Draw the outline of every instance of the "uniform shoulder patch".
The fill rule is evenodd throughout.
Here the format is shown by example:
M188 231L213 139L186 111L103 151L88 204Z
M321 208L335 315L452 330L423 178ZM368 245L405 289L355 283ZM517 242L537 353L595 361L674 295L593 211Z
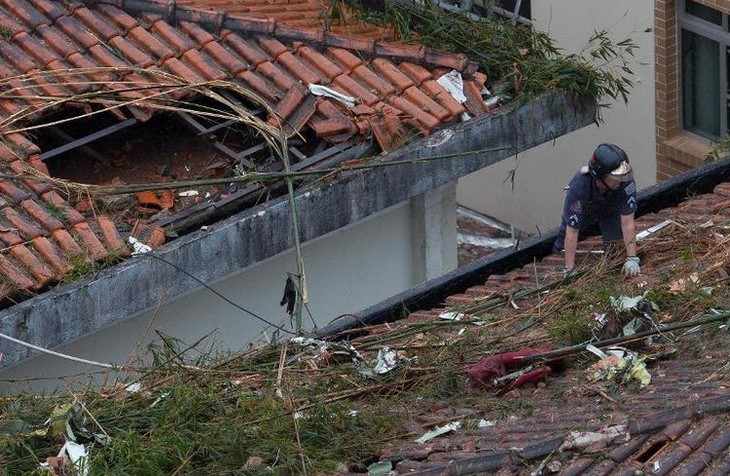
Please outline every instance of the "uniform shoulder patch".
M571 203L570 207L570 211L576 214L580 214L582 211L582 204L580 200L576 200Z
M626 194L626 195L630 195L636 192L636 186L635 182L630 182L632 183L628 184L624 190Z

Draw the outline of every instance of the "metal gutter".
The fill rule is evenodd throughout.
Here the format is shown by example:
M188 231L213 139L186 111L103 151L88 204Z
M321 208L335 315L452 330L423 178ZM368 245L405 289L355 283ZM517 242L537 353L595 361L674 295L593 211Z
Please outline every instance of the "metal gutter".
M425 282L374 305L355 314L340 316L316 333L318 337L328 337L362 326L394 321L407 316L411 312L432 307L444 301L446 297L463 292L470 287L483 284L490 275L502 274L547 256L552 252L552 245L558 231L557 227L547 232L518 244L516 248L512 248L501 250L445 275ZM677 204L691 196L710 192L714 187L730 178L730 155L719 161L706 164L640 191L637 196L638 204L637 216L649 214Z

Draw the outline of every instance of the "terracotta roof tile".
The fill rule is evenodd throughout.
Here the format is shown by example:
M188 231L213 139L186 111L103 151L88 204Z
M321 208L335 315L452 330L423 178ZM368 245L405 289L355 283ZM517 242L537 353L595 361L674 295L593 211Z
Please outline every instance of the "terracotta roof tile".
M87 7L83 7L75 10L74 13L74 17L91 31L100 41L105 42L109 41L112 37L117 36L121 33L119 29L113 26ZM130 30L130 35L134 35L133 34Z
M348 74L354 71L356 68L364 63L362 59L345 49L337 48L329 48L328 51L333 58L345 71Z
M52 23L52 20L46 17L35 9L27 2L16 1L18 2L9 2L6 6L8 13L12 15L21 22L28 26L31 30L43 24L47 25Z
M0 212L5 219L10 222L13 228L17 229L19 235L25 240L30 240L36 237L43 235L43 231L27 217L20 214L14 208L8 207L4 207Z
M61 257L60 250L47 237L38 237L33 239L31 243L39 255L56 270L57 276L62 276L71 269L69 262Z
M273 103L278 102L283 95L282 93L272 87L272 84L249 70L246 70L239 73L236 78L242 81L244 85L248 85L257 95L261 96L262 99L267 100Z
M188 65L203 77L208 80L221 80L227 77L227 74L221 69L215 66L205 58L205 56L196 50L190 50L184 53L181 59L184 64Z
M428 112L422 110L418 105L414 104L400 96L394 96L389 101L389 103L401 111L417 120L418 122L425 130L427 132L436 128L442 123L439 120Z
M272 82L283 91L287 91L299 84L297 80L293 78L276 64L272 62L265 62L260 64L259 64L256 70Z
M57 56L34 38L25 32L21 32L13 38L13 44L17 44L24 52L30 55L41 69L43 69L51 63L57 60Z
M129 30L127 36L130 40L134 41L139 48L147 52L160 63L172 57L177 53L167 45L145 29L140 26L137 26Z
M64 34L73 40L76 44L80 45L84 48L87 49L94 45L99 43L98 38L93 34L81 23L76 19L72 17L62 17L55 23Z
M413 81L418 85L420 85L424 82L433 78L431 72L422 66L412 63L406 61L401 63L399 69L409 77Z
M70 225L73 225L81 222L85 220L84 216L80 214L77 210L70 206L68 202L60 197L55 191L49 191L41 196L41 197L55 213L63 216L62 221Z
M166 42L173 51L176 51L178 56L196 47L195 43L191 40L183 35L181 31L173 27L162 20L152 23L152 31L161 37L162 40Z
M186 21L182 21L184 22L180 22L180 26L183 32L185 32L198 46L199 49L210 43L215 41L215 37L213 35L194 23Z
M126 252L127 248L118 231L114 222L108 216L98 216L97 221L99 226L107 248L117 251Z
M88 222L82 222L75 224L72 228L72 232L80 241L82 247L92 260L96 260L104 258L108 253L99 239L90 227Z
M10 247L10 253L15 259L17 264L23 267L26 272L35 280L34 289L38 289L43 287L50 283L55 277L55 273L40 259L35 255L24 245Z
M12 181L5 179L0 180L0 193L1 193L15 202L19 203L31 197L30 193L22 189L15 185Z
M358 99L370 107L380 101L380 97L373 93L371 89L363 85L349 76L343 74L334 79L334 85L346 94Z
M72 260L80 256L84 256L84 251L65 228L64 229L54 231L51 236L58 245L67 260Z
M133 43L129 41L125 38L120 36L116 36L107 41L109 45L115 53L124 56L129 62L138 67L145 68L154 64L153 59L145 52L136 47Z
M286 119L286 126L296 131L306 127L333 144L372 131L382 148L395 147L403 142L405 123L414 122L427 133L463 111L428 74L434 68L471 68L461 56L438 53L424 48L381 42L383 30L349 19L326 30L319 14L327 5L308 0L271 4L264 0L256 4L212 1L144 2L139 1L58 2L47 0L0 0L0 26L10 30L14 41L0 43L0 78L10 78L22 73L63 72L53 77L35 76L28 82L8 81L26 99L0 100L0 113L5 117L22 112L26 122L51 112L43 95L66 95L104 88L115 91L126 100L138 100L159 91L129 91L121 80L150 83L155 77L134 72L132 66L174 74L194 84L214 79L231 79L255 92L272 109ZM35 251L19 249L8 261L7 271L18 278L17 289L35 289L49 279L60 280L71 259L83 254L86 259L100 259L115 250L127 250L114 224L105 218L89 221L47 184L25 178L21 181L0 180L0 227L0 240L10 247L33 239ZM49 170L40 158L38 146L18 133L4 136L9 145L0 147L0 161L14 174L25 174L30 166L47 175ZM305 88L312 83L322 83L362 101L350 109L329 98L314 96ZM121 119L131 115L143 122L153 113L140 104L113 112ZM162 229L150 233L157 243L165 242ZM186 93L181 88L168 94L180 100ZM70 68L84 68L78 72L64 72ZM403 97L388 97L405 90Z
M247 67L245 63L235 56L223 46L219 43L215 42L207 43L203 48L202 51L208 55L217 63L221 66L231 75L235 76Z
M245 40L241 37L233 33L229 32L222 36L226 44L230 45L231 48L255 69L261 64L271 60L265 53L252 43Z
M120 34L125 35L131 30L139 25L138 21L123 11L109 4L100 3L95 9L98 10L105 20L113 25L120 30Z
M42 225L44 229L50 232L60 229L64 227L63 223L51 215L48 210L41 206L36 200L29 199L22 202L21 205L25 212L37 222Z
M318 84L323 80L319 74L309 69L307 65L306 65L290 52L287 51L279 56L277 61L294 77L298 79L303 85Z
M336 64L326 56L322 54L313 48L306 46L302 46L296 50L301 57L301 58L316 69L321 75L325 82L331 82L337 77L343 75L344 71Z
M5 41L0 41L0 56L7 64L11 66L17 71L21 73L25 73L33 70L37 68L35 62L16 45Z
M354 78L361 81L376 91L382 96L386 97L398 92L395 86L379 76L365 65L362 65L355 68L353 71Z
M32 280L4 255L0 254L0 275L4 276L12 285L22 289L30 290L35 288L35 284ZM3 299L10 293L3 287Z
M78 51L79 48L75 45L57 29L51 26L43 25L37 28L36 30L46 45L59 55L60 58L65 59L72 54Z

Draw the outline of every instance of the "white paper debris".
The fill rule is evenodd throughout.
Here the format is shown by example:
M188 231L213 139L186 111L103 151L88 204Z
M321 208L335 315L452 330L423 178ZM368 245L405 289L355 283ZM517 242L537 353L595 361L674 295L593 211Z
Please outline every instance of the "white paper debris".
M152 250L151 247L141 242L134 237L129 235L128 241L132 245L133 249L132 255L143 254L141 253L146 253Z
M491 421L483 419L481 419L478 423L478 427L481 428L483 428L492 427L496 425L496 421Z
M452 96L455 100L461 104L465 103L467 99L463 92L463 80L460 72L456 70L453 70L437 79L437 83L446 89Z
M183 191L178 193L178 196L183 197L191 197L199 195L199 192L196 190L186 190L188 191Z
M133 394L137 393L141 390L142 386L139 382L136 382L129 384L124 387L127 392L131 394Z
M396 351L389 348L389 346L385 346L379 350L377 359L377 363L373 370L378 374L384 374L392 370L398 366L400 361Z
M350 107L354 107L357 101L356 98L351 97L343 94L331 88L325 86L313 84L309 84L309 91L313 94L319 96L323 96L331 98L336 100Z
M421 444L426 442L438 436L454 431L458 430L461 426L461 421L456 421L440 427L438 427L433 430L426 433L414 442Z
M464 314L459 312L451 311L445 311L440 313L439 317L440 319L457 321L461 320L464 316Z
M75 443L71 441L67 441L63 446L57 457L67 457L77 469L79 474L83 476L87 476L89 473L89 468L88 453L84 445Z

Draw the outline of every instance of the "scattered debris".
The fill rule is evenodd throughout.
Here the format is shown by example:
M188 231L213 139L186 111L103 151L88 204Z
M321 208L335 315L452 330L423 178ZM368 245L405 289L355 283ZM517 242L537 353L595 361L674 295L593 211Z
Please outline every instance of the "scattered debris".
M367 467L368 471L368 476L390 476L394 474L393 470L393 466L391 461L380 461L371 464Z
M311 94L318 96L323 96L331 98L336 100L350 107L354 107L357 103L357 99L353 97L345 95L331 88L324 86L316 84L309 84L309 90Z
M426 442L434 438L450 432L458 430L461 426L461 421L456 421L443 426L437 427L433 430L426 433L419 438L415 440L415 442L421 444Z
M627 384L633 381L637 381L642 389L651 383L651 376L645 365L645 357L641 356L637 353L621 347L613 347L604 352L594 346L590 345L585 348L601 359L589 368L589 380L594 381L605 381L614 382L620 384Z
M487 387L500 389L500 394L521 386L529 382L538 382L552 373L552 368L547 365L542 365L536 368L531 365L526 365L522 358L548 351L544 349L528 349L486 356L469 368L468 373L471 378Z
M129 235L128 240L131 245L132 245L133 249L132 255L143 254L151 251L152 249L151 247L141 242L134 237Z
M589 453L598 452L604 449L610 444L618 442L624 443L629 441L630 435L624 425L616 425L607 427L595 432L588 431L584 432L580 432L576 431L570 432L559 448L560 451L571 450L580 450Z

